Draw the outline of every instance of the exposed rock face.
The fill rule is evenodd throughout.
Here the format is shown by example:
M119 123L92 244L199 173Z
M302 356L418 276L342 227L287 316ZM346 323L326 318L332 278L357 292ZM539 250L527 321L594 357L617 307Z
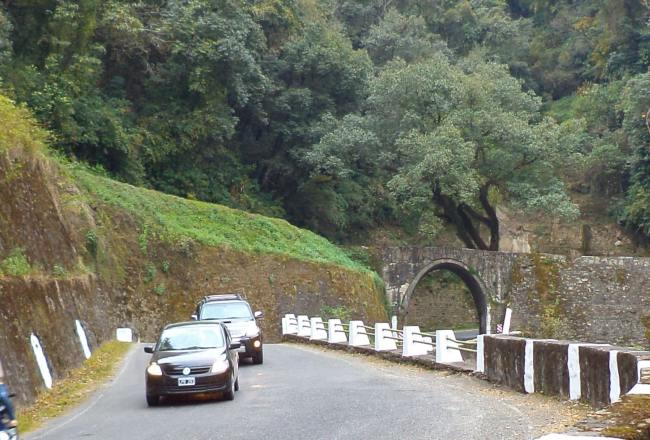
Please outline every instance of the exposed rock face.
M350 271L337 266L318 264L262 254L245 254L234 250L204 246L192 241L164 242L151 235L142 247L141 225L131 215L117 208L92 202L83 196L69 179L58 174L57 168L46 161L24 157L14 158L0 157L0 261L13 249L22 248L32 267L31 274L21 277L0 277L0 351L10 387L22 402L30 401L43 386L29 342L32 333L39 337L55 381L84 359L74 320L81 320L92 348L113 336L117 327L129 327L144 341L152 341L165 323L188 320L198 299L207 294L229 291L243 292L256 310L264 310L266 317L262 322L267 342L279 339L279 317L285 313L319 314L322 306L344 305L357 317L371 322L388 320L379 289L369 274Z

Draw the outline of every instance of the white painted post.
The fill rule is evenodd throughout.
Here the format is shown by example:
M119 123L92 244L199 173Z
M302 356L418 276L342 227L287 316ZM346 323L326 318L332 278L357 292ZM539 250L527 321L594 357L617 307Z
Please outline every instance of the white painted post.
M570 400L579 400L581 397L581 387L579 349L582 344L568 344L568 350L567 365L569 377L569 396Z
M294 335L298 333L297 319L295 315L293 314L285 314L286 330L286 334L294 334Z
M484 339L484 335L477 335L477 345L476 368L475 372L485 373L485 360Z
M405 326L403 329L403 347L402 356L407 357L426 355L427 353L427 347L425 344L417 343L417 341L422 341L423 339L421 335L413 334L416 333L420 333L420 329L419 326Z
M370 345L370 342L362 321L350 321L349 326L349 346L366 346Z
M393 315L391 318L391 328L395 330L397 329L398 324L398 320L397 316Z
M347 337L340 319L328 319L328 343L347 343Z
M298 315L297 318L297 336L306 337L311 337L311 326L309 318L307 315Z
M524 388L527 393L534 393L534 349L533 340L526 339L525 351L524 368Z
M128 328L117 328L116 333L116 337L117 341L124 342L132 342L133 340L133 333L132 329Z
M387 338L387 336L394 337L389 324L387 323L375 323L375 350L380 351L397 350L396 340Z
M310 340L325 340L328 338L328 334L325 329L323 321L320 317L314 317L310 319L311 327L311 333Z
M282 335L286 335L287 333L287 319L286 317L282 317L281 319L282 331Z
M91 353L86 335L82 325L79 320L75 320L76 331L80 340L80 341L85 358L87 359L91 357Z
M611 350L609 353L609 361L610 383L610 403L614 403L620 401L621 392L618 365L618 350Z
M448 363L463 362L462 354L458 348L459 345L455 342L449 340L448 338L457 339L453 330L436 330L436 363Z
M503 334L507 334L510 332L510 328L512 313L512 309L508 308L507 307L504 320L503 327Z
M52 378L43 349L37 336L32 333L30 337L30 341L33 349L40 372L46 388L51 389L53 383Z

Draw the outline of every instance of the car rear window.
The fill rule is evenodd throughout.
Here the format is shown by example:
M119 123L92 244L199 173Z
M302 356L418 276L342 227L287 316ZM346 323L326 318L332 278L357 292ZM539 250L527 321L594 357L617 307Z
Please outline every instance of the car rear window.
M201 310L201 319L218 319L222 320L233 319L252 319L252 315L251 310L248 304L244 302L213 302L204 304Z
M217 348L223 347L225 344L222 329L217 326L196 326L178 327L173 327L163 331L157 349L161 351L202 349Z

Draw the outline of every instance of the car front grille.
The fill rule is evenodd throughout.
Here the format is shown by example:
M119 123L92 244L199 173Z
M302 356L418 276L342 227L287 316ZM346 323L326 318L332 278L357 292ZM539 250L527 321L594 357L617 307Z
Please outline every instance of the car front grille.
M169 375L176 375L180 376L183 375L184 366L169 365L165 365L163 368L164 372ZM208 373L211 369L211 366L202 366L198 367L190 367L190 371L189 375L195 375Z

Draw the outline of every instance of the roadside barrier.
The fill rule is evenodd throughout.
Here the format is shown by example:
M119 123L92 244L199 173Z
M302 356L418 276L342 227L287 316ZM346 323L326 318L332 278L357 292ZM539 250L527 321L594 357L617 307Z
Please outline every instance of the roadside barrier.
M360 320L353 320L346 324L333 318L325 322L319 317L288 314L282 318L283 335L295 335L305 339L377 352L388 352L393 357L410 358L419 363L424 362L428 365L445 365L449 368L479 373L491 381L500 383L525 393L541 393L560 396L572 400L582 400L597 408L617 401L625 394L650 394L650 352L619 348L604 344L577 343L544 339L529 339L521 337L521 332L492 335L479 335L473 339L458 338L453 330L422 331L418 326L408 326L398 329L396 324L378 323L368 327Z
M310 319L310 325L311 331L310 340L325 340L329 337L324 323L320 317L314 317Z
M328 343L347 343L348 341L347 336L344 325L342 324L340 319L328 319Z
M304 315L298 315L297 318L297 335L304 337L311 337L311 326L310 321L308 316Z
M370 341L366 329L362 321L350 321L349 328L349 340L348 344L351 346L370 346Z

